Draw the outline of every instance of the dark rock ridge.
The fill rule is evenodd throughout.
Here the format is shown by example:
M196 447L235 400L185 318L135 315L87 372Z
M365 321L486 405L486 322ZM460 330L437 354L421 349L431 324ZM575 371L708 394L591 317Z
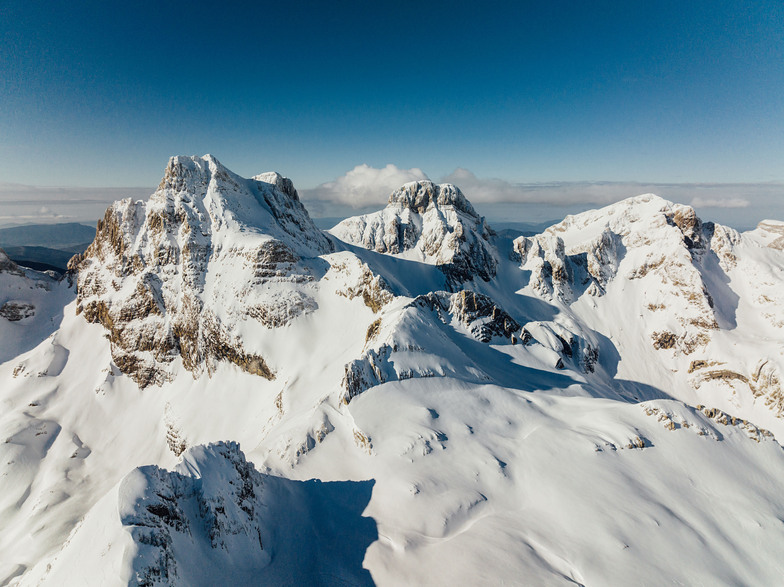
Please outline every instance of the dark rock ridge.
M4 318L12 322L19 321L34 316L35 312L35 306L29 303L18 301L8 301L0 306L0 317Z
M496 337L514 342L520 331L520 325L507 313L495 304L491 298L483 294L468 290L463 290L450 295L444 292L435 292L419 296L411 304L437 311L442 322L449 323L453 317L475 337L480 342L489 343Z

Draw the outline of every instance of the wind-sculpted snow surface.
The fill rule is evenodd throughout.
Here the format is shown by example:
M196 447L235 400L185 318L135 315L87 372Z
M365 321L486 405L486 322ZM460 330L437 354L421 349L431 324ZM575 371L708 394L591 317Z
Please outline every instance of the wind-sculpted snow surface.
M172 158L160 187L147 202L118 201L108 210L87 253L71 262L71 273L61 281L0 261L0 453L0 582L15 585L495 584L596 585L666 584L776 585L784 573L784 451L778 441L784 433L784 258L781 222L767 221L747 234L699 220L692 209L648 194L568 218L539 235L515 240L494 235L457 187L416 181L395 191L384 211L344 221L329 236L315 229L289 180L273 173L242 179L208 156Z
M417 377L452 376L462 379L484 381L494 380L471 357L471 349L465 347L461 331L465 331L479 342L514 343L520 330L518 323L486 295L464 290L454 294L435 292L418 297L395 312L390 312L370 325L366 339L366 349L360 358L346 365L343 383L345 403L365 390L390 380L402 380Z

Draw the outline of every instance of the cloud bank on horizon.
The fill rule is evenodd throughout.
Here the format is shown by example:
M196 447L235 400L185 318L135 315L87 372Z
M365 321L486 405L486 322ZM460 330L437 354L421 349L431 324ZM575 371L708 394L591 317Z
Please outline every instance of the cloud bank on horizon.
M572 213L577 210L607 205L626 198L646 193L654 193L669 200L690 205L707 213L708 217L727 224L748 227L767 217L784 218L784 183L655 183L633 182L569 182L517 183L495 178L480 178L468 169L458 168L448 175L433 181L456 184L480 210L491 218L496 205L511 204L546 207L555 215ZM349 214L382 207L393 190L410 181L430 179L420 168L403 169L391 164L379 169L363 163L338 178L311 189L299 190L304 200L319 210L340 209ZM506 205L504 215L510 209Z
M503 222L557 220L565 215L610 204L625 198L647 193L654 193L667 199L693 206L707 219L742 228L748 228L765 218L784 219L784 183L653 183L631 182L568 182L518 183L496 178L480 178L468 169L458 168L444 177L431 178L420 168L402 168L392 164L377 168L362 163L336 179L309 189L298 189L313 217L345 217L378 209L384 206L392 192L407 182L430 179L440 183L452 183L458 186L488 219ZM121 198L146 199L155 188L40 187L14 184L0 184L0 224L72 221L92 222L101 216L110 203Z
M146 199L153 192L155 188L133 187L126 188L108 187L60 187L36 186L8 183L0 183L0 225L25 224L41 224L71 221L91 223L103 215L107 207L115 201L129 197L136 199Z

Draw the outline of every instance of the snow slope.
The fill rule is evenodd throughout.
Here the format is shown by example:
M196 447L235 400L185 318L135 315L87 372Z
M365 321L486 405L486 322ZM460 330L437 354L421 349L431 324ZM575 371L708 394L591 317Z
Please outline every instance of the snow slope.
M68 282L60 282L49 274L18 267L0 248L0 363L7 361L24 351L29 350L55 331L63 313L63 308L73 297L73 291L68 289Z
M273 173L244 180L207 156L171 159L160 187L148 202L119 201L109 209L89 250L71 263L75 290L65 280L40 291L55 319L25 339L2 338L8 350L0 365L0 479L0 582L15 584L398 584L773 585L784 572L784 460L780 386L783 252L775 246L781 224L769 221L745 235L699 220L691 209L647 195L566 219L536 237L512 240L496 237L457 188L419 181L395 191L383 212L345 221L329 236L314 227L289 180ZM0 277L16 284L31 280L7 266ZM21 326L32 319L0 320L0 328ZM39 291L29 288L16 297L23 303Z

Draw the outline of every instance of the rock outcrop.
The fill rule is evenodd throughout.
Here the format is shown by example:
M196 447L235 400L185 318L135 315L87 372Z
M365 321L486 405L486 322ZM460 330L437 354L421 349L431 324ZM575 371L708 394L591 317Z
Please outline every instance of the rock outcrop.
M263 523L263 477L245 458L237 443L229 442L195 447L184 454L182 464L173 472L154 466L141 467L128 474L121 484L119 510L122 525L130 534L136 548L132 568L138 585L177 584L184 579L182 565L190 553L195 555L203 544L216 553L215 558L230 559L232 551L241 552L244 567L264 568L270 562L270 555L263 547L269 535Z
M361 298L365 305L375 313L377 313L394 298L394 294L384 278L380 275L374 274L367 264L363 263L357 258L352 255L347 255L337 259L333 259L330 269L325 278L336 283L335 294L350 299Z
M780 255L778 243L784 232L784 222L764 221L753 231L741 234L730 228L701 220L691 207L669 202L653 195L642 195L604 208L568 217L537 236L516 238L511 256L529 274L527 291L561 307L582 325L577 331L588 332L593 328L616 341L622 338L630 348L618 348L621 356L643 343L658 354L650 360L667 364L670 372L684 372L681 382L693 391L747 396L749 403L762 404L779 417L783 414L780 333L784 326L784 298L780 285L784 259ZM726 349L744 346L729 334L737 328L741 320L767 341L762 355L748 356L740 350L743 361ZM529 324L524 325L524 342L534 337L538 343L560 354L560 364L564 366L573 358L566 352L568 336L540 328L535 338ZM585 371L590 373L598 355L598 345L590 343L578 352Z
M34 316L35 312L35 306L27 302L11 300L4 303L0 306L0 317L4 318L12 322L19 321Z
M784 251L784 222L775 220L764 220L757 225L757 232L762 234L766 241L766 246L773 249Z
M731 268L735 262L734 250L741 237L734 230L701 221L691 207L671 203L651 194L628 199L603 209L568 217L539 235L515 239L513 257L520 261L522 269L530 271L529 288L540 296L567 304L573 303L584 295L602 297L618 276L621 283L640 281L643 285L643 299L632 303L640 303L642 313L667 315L667 320L652 319L648 334L654 347L688 355L705 346L719 327L720 316L715 308L710 283L702 278L707 266L715 261L720 267Z
M441 321L447 325L454 319L468 331L475 338L481 342L488 343L495 338L500 338L507 342L516 340L516 335L520 334L520 325L506 312L494 303L492 299L483 294L468 290L462 290L453 294L442 292L435 292L418 297L411 303L412 307L421 307L436 311Z

